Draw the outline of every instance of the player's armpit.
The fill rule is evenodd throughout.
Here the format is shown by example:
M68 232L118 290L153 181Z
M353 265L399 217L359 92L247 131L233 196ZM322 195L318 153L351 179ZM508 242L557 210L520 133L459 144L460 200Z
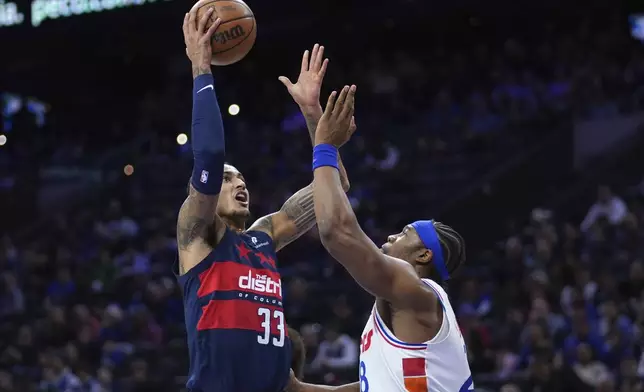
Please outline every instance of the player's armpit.
M283 205L280 211L263 217L257 220L249 229L264 232L271 236L276 250L279 250L295 240L315 226L315 213L313 203L313 192L312 183L292 195Z
M191 264L199 262L211 249L206 240L211 239L215 242L221 239L225 226L219 217L215 213L218 201L218 195L208 195L198 192L190 185L189 194L180 209L177 222L177 241L181 263L179 268L183 269L184 261L186 261ZM194 260L184 260L187 257ZM194 257L190 256L194 253ZM179 271L182 273L186 271Z

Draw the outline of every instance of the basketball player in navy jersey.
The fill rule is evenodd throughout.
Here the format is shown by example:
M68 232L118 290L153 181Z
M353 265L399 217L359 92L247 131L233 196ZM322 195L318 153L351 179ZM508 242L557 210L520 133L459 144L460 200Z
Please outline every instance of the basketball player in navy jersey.
M188 195L179 212L177 225L178 265L175 269L183 291L190 363L187 387L190 392L281 392L287 384L292 363L292 346L284 318L280 275L276 267L276 252L296 239L315 225L312 185L303 188L286 201L280 211L259 219L246 231L245 225L249 215L249 195L243 175L233 166L225 164L224 132L210 67L211 55L210 38L221 22L218 18L208 30L205 26L212 13L212 8L198 21L195 9L185 16L183 28L187 54L192 63L194 81L192 123L192 144L194 164ZM315 45L309 62L308 50L304 55L300 77L294 85L285 78L280 78L302 109L313 132L322 113L319 98L320 85L328 62L323 60L323 48ZM347 188L346 174L342 168L343 185Z

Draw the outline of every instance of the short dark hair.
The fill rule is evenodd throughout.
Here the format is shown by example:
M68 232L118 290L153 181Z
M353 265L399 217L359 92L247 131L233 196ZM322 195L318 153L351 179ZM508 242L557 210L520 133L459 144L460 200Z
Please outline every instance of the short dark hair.
M298 331L288 326L288 334L292 343L292 357L291 368L298 379L302 379L304 375L304 368L306 355L306 351L304 343L302 338Z
M434 228L437 234L443 254L444 261L450 277L464 263L466 258L465 243L463 237L455 230L451 227L440 222L434 221Z

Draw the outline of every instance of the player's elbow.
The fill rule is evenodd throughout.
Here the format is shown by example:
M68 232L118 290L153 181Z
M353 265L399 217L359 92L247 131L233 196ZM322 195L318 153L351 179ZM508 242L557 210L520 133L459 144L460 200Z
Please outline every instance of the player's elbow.
M327 219L318 223L318 229L322 243L327 248L335 244L342 244L348 239L355 236L354 234L357 224L355 217L352 219L348 216L343 216L343 214L335 214Z

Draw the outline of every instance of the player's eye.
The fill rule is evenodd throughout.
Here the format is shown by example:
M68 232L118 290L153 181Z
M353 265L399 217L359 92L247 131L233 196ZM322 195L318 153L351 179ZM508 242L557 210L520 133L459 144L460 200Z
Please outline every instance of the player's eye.
M225 183L226 182L230 182L231 181L231 177L228 175L224 175L223 179Z

